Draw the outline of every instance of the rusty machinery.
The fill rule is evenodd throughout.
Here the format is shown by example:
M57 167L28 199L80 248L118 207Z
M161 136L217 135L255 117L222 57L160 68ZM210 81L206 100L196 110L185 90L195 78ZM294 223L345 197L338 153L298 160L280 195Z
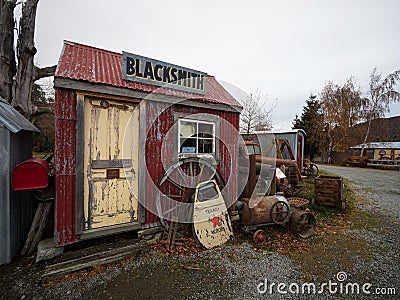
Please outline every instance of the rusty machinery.
M241 147L239 153L239 162L247 161L248 165L242 167L246 172L246 176L241 176L239 163L238 181L244 182L244 190L235 204L230 210L231 215L236 211L239 215L241 224L246 231L252 231L264 225L278 224L286 227L302 237L308 237L313 234L315 226L315 220L311 213L297 209L304 204L304 200L293 202L293 198L298 191L298 184L301 180L301 175L295 161L285 159L262 156L259 144L246 142L245 149ZM203 158L195 157L187 157L180 160L168 168L160 180L156 201L157 212L161 223L166 231L171 227L171 221L185 210L185 203L193 203L194 192L197 185L205 181L214 180L219 187L223 187L224 183L216 168L216 163ZM253 236L256 243L262 243L266 238L264 230L258 229ZM183 222L177 231L183 235L190 230L184 223L189 224L193 223L193 219L189 219ZM182 176L190 179L191 185L180 184ZM277 169L286 176L278 178ZM187 212L186 216L193 216ZM164 199L166 196L171 199Z
M312 214L299 208L308 203L306 199L292 197L296 194L297 186L301 178L296 162L292 160L262 156L258 143L246 142L246 149L249 161L249 169L248 180L239 200L236 203L236 208L239 212L240 221L245 231L255 231L253 236L255 243L263 243L266 239L266 235L264 231L257 228L267 225L278 224L286 227L301 237L305 238L309 237L314 233L316 221ZM279 171L287 177L277 178Z

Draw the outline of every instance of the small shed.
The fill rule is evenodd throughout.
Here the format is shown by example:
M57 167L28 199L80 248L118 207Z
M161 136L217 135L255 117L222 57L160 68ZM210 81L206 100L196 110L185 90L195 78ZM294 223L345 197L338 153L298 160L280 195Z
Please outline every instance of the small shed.
M23 245L31 224L33 212L32 202L29 191L12 191L11 175L14 168L19 164L32 156L32 137L35 132L40 131L3 99L0 97L0 264L9 263L14 256Z
M184 199L188 194L180 189L180 182L203 176L204 171L189 172L190 176L182 173L183 167L196 168L197 160L207 161L209 167L223 184L227 202L231 203L237 199L238 131L241 106L217 81L214 77L202 72L127 52L117 53L77 43L65 41L55 75L55 176L56 186L54 244L60 246L98 236L132 230L151 228L160 225L158 213L167 198ZM175 174L181 178L166 178Z
M300 129L295 129L291 130L285 131L261 132L256 132L262 149L267 149L271 142L273 138L278 139L287 140L290 146L299 169L302 170L304 166L304 154L305 142L306 134L304 130ZM290 159L288 152L283 152L284 159Z

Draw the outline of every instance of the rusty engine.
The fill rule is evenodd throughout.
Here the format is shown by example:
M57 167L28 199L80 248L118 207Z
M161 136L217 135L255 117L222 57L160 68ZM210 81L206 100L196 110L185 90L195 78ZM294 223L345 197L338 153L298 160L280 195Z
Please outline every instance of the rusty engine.
M294 159L290 160L281 158L262 156L259 144L252 142L246 142L245 149L248 158L249 170L247 181L244 189L239 200L236 204L236 209L239 211L240 221L245 231L255 231L254 236L255 243L263 243L266 239L265 233L262 229L256 230L257 228L262 226L276 224L287 227L292 231L300 236L305 238L309 237L314 233L316 221L312 214L307 211L299 209L304 205L308 203L308 200L294 197L302 190L299 184L301 180L301 174Z

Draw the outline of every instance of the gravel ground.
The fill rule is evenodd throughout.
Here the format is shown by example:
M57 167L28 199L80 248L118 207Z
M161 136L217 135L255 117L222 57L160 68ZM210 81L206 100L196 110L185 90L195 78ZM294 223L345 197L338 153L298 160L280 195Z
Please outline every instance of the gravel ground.
M362 274L367 282L373 282L374 287L383 288L395 288L397 298L393 295L393 299L399 299L400 289L400 172L395 171L344 167L319 165L320 169L336 174L350 180L353 189L359 196L363 197L363 201L357 201L356 206L362 210L368 212L377 218L377 224L368 230L358 230L352 229L346 230L347 234L363 238L372 248L370 259L368 261L358 260L352 267L351 274ZM374 298L379 299L387 299L391 297L387 296L380 296L375 295Z
M371 169L363 168L341 167L335 166L319 165L319 168L338 175L348 179L357 192L369 200L359 204L364 210L373 211L379 210L383 214L389 217L390 216L399 221L400 217L400 172L396 171Z
M326 291L322 294L308 295L292 293L296 287L309 282L304 278L305 267L325 274L326 281L318 281L317 276L312 276L314 284L318 287L329 280L339 285L340 281L334 276L340 271L349 278L343 283L372 283L371 291L375 293L375 288L394 288L399 295L400 288L399 195L400 172L321 166L320 168L352 180L353 185L359 195L368 199L356 202L357 208L376 216L379 221L371 228L349 228L326 235L319 234L309 242L313 247L308 254L295 258L257 248L249 242L242 243L182 256L172 255L168 256L158 251L153 251L136 259L98 269L94 273L85 272L50 282L40 278L41 268L35 265L29 268L23 260L13 265L14 270L0 268L0 299L6 299L241 299L298 299L306 297L308 299L398 299L398 296L358 295L345 295L339 292L332 294ZM287 284L283 289L289 294L283 295L277 292L277 283ZM273 293L259 293L267 287L273 289Z
M114 266L96 275L68 280L64 280L52 286L43 286L41 292L36 291L38 287L29 287L36 290L33 294L27 293L19 299L114 299L266 299L287 299L288 295L280 295L275 286L270 294L269 289L272 283L283 283L287 284L294 283L302 286L301 272L292 259L276 253L264 251L256 251L249 243L243 243L239 245L228 245L218 250L208 250L195 254L183 256L167 256L157 251L153 251L146 255L122 265ZM27 290L25 278L16 282L17 289ZM292 294L289 299L302 299L301 295ZM311 295L308 299L321 299L321 295ZM339 299L325 294L323 299ZM264 284L267 278L267 286Z

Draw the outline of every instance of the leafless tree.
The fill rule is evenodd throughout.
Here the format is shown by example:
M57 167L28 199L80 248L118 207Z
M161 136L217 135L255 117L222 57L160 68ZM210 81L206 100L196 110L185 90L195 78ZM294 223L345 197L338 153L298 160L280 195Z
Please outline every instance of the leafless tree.
M263 131L272 129L272 114L277 102L274 102L268 109L266 106L268 101L262 101L261 97L261 93L258 89L255 93L248 96L241 101L243 108L240 119L240 131L247 134L252 133L255 131Z
M381 73L378 73L376 68L374 68L370 75L369 88L369 97L364 100L366 100L364 112L365 118L367 122L367 130L364 138L363 145L361 152L361 155L363 155L365 147L368 141L371 125L372 120L382 117L384 117L386 113L390 111L390 104L394 102L400 102L400 93L395 90L395 86L400 80L400 69L386 76L382 81L381 77Z
M26 0L19 2L22 6L22 14L19 23L18 36L16 48L18 64L15 63L14 37L15 24L14 17L14 10L17 4L15 0L1 0L0 46L0 95L10 103L26 117L29 118L34 115L43 113L33 105L31 100L33 84L38 79L54 75L56 66L39 68L34 65L34 57L37 51L34 44L34 38L36 15L37 7L39 0Z

